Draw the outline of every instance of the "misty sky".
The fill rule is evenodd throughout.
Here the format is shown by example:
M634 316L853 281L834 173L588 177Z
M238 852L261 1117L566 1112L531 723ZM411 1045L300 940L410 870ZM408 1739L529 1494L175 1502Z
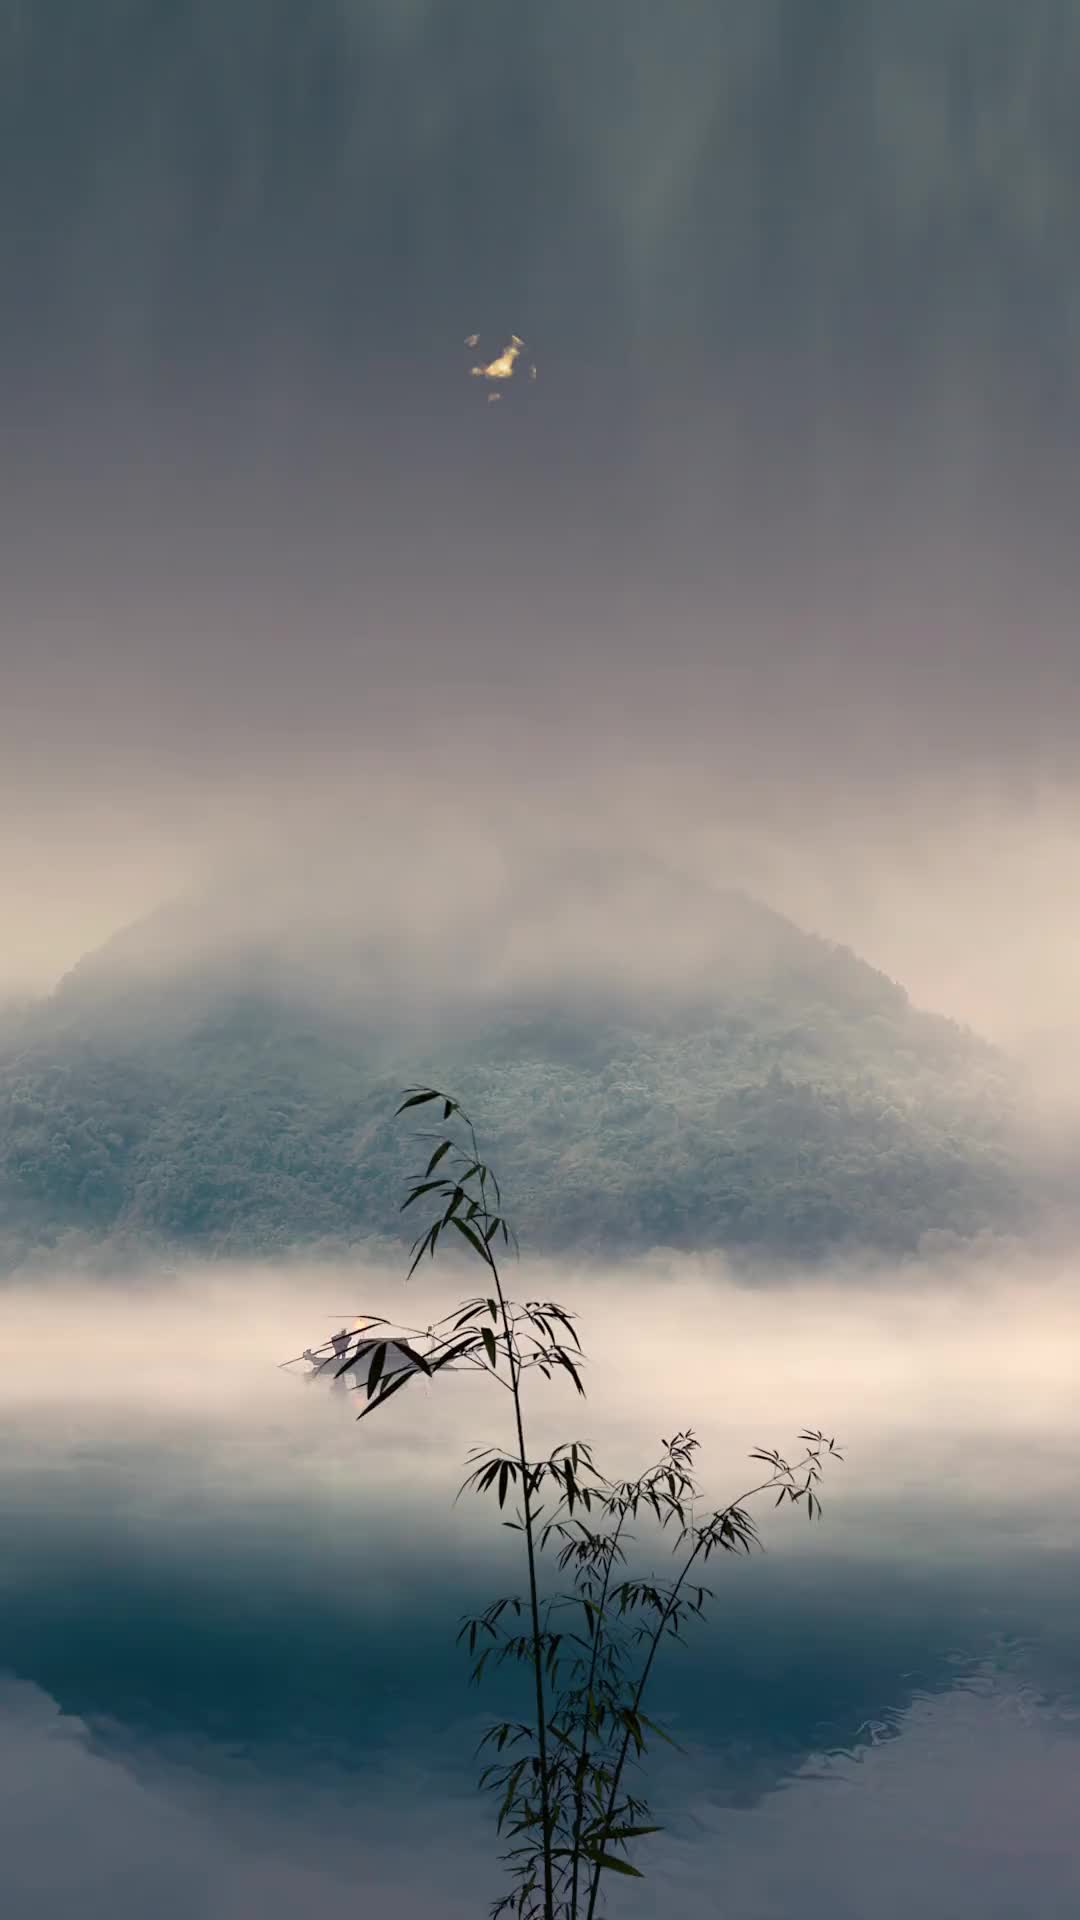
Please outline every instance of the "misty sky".
M62 0L47 6L0 0L0 373L5 511L0 749L1 988L46 985L93 942L243 848L291 857L293 833L419 833L446 805L507 835L547 818L555 835L588 819L608 847L657 852L700 875L736 877L1007 1040L1080 1027L1071 1003L1080 935L1069 892L1080 826L1073 760L1080 715L1074 520L1078 440L1080 7L1072 0L592 0L527 8L482 0ZM520 332L539 373L488 407L461 342L474 330L493 351Z

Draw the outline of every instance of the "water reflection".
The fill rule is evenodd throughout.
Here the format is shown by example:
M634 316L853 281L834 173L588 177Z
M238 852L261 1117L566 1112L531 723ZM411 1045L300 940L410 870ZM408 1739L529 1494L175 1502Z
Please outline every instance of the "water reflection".
M871 1914L906 1920L916 1911L932 1920L1017 1920L1028 1914L1058 1920L1076 1913L1080 1899L1080 1853L1074 1820L1080 1783L1080 1717L1075 1686L1068 1697L1048 1694L1029 1674L1034 1648L1003 1638L994 1654L976 1662L956 1652L953 1683L944 1691L918 1689L903 1707L883 1710L862 1728L860 1744L814 1753L750 1809L737 1809L722 1792L701 1793L676 1821L663 1858L666 1910L705 1915L722 1909L745 1920L854 1919ZM626 1911L642 1915L661 1911L655 1888L628 1902Z
M80 1890L119 1920L136 1920L149 1878L171 1876L166 1916L336 1915L362 1876L406 1920L427 1920L436 1887L440 1920L476 1915L492 1890L487 1812L472 1794L471 1749L497 1697L470 1695L453 1638L458 1615L506 1584L509 1535L495 1542L485 1514L449 1504L481 1403L426 1402L420 1425L387 1426L360 1449L353 1424L303 1393L281 1399L270 1362L319 1325L307 1298L262 1334L254 1356L236 1333L252 1317L248 1297L231 1316L203 1301L188 1328L176 1299L163 1309L168 1340L125 1316L124 1367L96 1375L93 1343L113 1353L117 1327L107 1307L86 1312L78 1393L43 1379L8 1395L0 1439L0 1665L20 1680L0 1693L0 1850L16 1913L54 1920L71 1910L72 1886L18 1835L67 1827ZM827 1305L848 1346L823 1339L815 1353L850 1458L828 1493L822 1528L770 1523L765 1557L717 1568L713 1622L667 1663L653 1709L683 1751L658 1750L649 1785L666 1830L644 1857L647 1882L620 1890L617 1911L636 1916L910 1920L1061 1919L1080 1910L1075 1810L1080 1804L1080 1569L1075 1432L1063 1395L1062 1330L1048 1319L1049 1358L1039 1353L1027 1307L1029 1364L1014 1360L1008 1425L995 1433L989 1415L1003 1333L990 1324L966 1379L961 1346L934 1352L950 1411L935 1428L928 1408L898 1427L903 1382L893 1343L894 1391L875 1426L864 1372L898 1312L879 1292ZM745 1382L711 1421L725 1471L747 1445L774 1437L746 1408L798 1425L806 1385L794 1351L807 1326L801 1305L717 1296L715 1337L737 1319ZM608 1357L617 1377L632 1375L631 1326L652 1357L633 1407L601 1382L588 1410L591 1432L630 1448L665 1427L664 1393L685 1391L679 1294L637 1296ZM136 1833L145 1869L137 1905L124 1864ZM953 1312L938 1296L926 1305L927 1340ZM418 1855L408 1824L420 1804L431 1843ZM208 1312L220 1335L205 1365ZM78 1809L101 1805L92 1834ZM912 1333L910 1367L925 1366Z

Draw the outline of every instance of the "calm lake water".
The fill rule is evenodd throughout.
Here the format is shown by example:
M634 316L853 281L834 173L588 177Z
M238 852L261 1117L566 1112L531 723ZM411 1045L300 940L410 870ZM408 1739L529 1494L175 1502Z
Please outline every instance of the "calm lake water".
M1 1295L0 1840L5 1913L14 1916L327 1916L360 1899L404 1917L481 1915L499 1886L487 1806L474 1794L471 1750L497 1698L470 1691L453 1633L465 1609L517 1584L512 1541L481 1502L452 1504L468 1445L502 1438L503 1400L469 1379L445 1380L357 1428L346 1406L274 1366L360 1311L385 1307L420 1326L468 1289L451 1276L405 1293L396 1274L221 1273L125 1293L47 1285ZM681 1745L650 1768L651 1798L666 1831L641 1849L645 1882L618 1884L611 1913L783 1919L1073 1917L1080 1909L1080 1533L1078 1309L1069 1270L911 1272L745 1287L716 1266L653 1261L619 1273L545 1273L543 1290L578 1307L591 1366L589 1403L537 1391L537 1439L589 1436L613 1471L635 1469L677 1425L699 1429L705 1487L729 1498L750 1480L744 1457L757 1444L788 1446L803 1423L834 1428L848 1456L827 1478L824 1521L762 1509L765 1555L715 1567L713 1619L662 1667L651 1707ZM642 1564L660 1565L661 1550L643 1540Z

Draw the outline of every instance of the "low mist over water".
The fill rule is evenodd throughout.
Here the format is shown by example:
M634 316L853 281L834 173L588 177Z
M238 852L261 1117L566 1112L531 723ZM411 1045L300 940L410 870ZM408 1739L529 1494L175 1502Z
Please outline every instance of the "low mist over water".
M68 1913L74 1894L132 1920L159 1883L170 1914L328 1913L355 1887L358 1820L366 1891L406 1914L471 1913L491 1892L488 1811L471 1797L470 1753L486 1717L453 1639L461 1613L517 1582L511 1543L488 1504L457 1493L468 1447L507 1438L503 1400L468 1375L412 1384L383 1414L356 1425L357 1398L310 1385L278 1364L371 1311L421 1329L471 1287L452 1265L404 1284L398 1267L209 1268L123 1285L72 1284L60 1274L3 1294L3 1506L1 1803L7 1884L45 1920ZM591 1440L609 1472L635 1472L676 1425L698 1428L705 1488L723 1501L754 1481L751 1447L789 1447L807 1422L835 1433L847 1457L826 1474L820 1525L791 1510L762 1514L765 1555L715 1567L716 1612L664 1666L653 1709L684 1750L655 1762L661 1836L625 1911L712 1913L719 1874L739 1915L768 1916L861 1914L871 1876L876 1910L901 1918L917 1896L930 1914L1068 1914L1080 1888L1072 1811L1080 1775L1076 1345L1080 1313L1071 1264L838 1271L833 1279L735 1278L721 1261L662 1258L612 1268L521 1264L514 1292L560 1298L580 1311L590 1397L535 1381L536 1447L573 1435ZM642 1528L642 1562L661 1565L664 1548ZM38 1841L59 1825L67 1835L61 1856Z

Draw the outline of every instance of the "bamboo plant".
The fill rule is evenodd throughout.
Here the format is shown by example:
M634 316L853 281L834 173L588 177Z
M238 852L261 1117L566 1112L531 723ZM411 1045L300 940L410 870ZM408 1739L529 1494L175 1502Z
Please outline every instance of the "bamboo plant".
M481 1157L475 1128L457 1100L433 1087L408 1088L397 1113L435 1104L444 1125L429 1141L427 1164L409 1183L402 1211L426 1204L429 1221L413 1242L409 1275L442 1245L459 1243L482 1268L485 1290L423 1330L374 1315L301 1356L313 1378L328 1377L363 1394L362 1420L416 1379L468 1368L481 1371L510 1396L510 1444L475 1449L461 1490L492 1495L523 1548L525 1593L501 1597L460 1625L476 1684L492 1664L518 1663L527 1675L531 1717L497 1721L483 1734L481 1786L497 1797L497 1830L509 1843L502 1857L510 1883L490 1911L522 1920L593 1920L610 1875L640 1878L635 1843L659 1830L642 1795L630 1789L651 1738L669 1739L643 1709L662 1644L705 1615L712 1594L699 1572L715 1553L750 1553L761 1541L748 1505L765 1493L820 1516L819 1485L826 1460L843 1458L833 1438L810 1428L799 1433L801 1455L792 1463L773 1449L755 1448L756 1481L734 1500L699 1513L701 1492L694 1472L699 1441L690 1429L661 1442L658 1459L632 1481L607 1479L585 1441L562 1442L543 1458L528 1451L523 1383L526 1373L565 1374L582 1397L584 1358L572 1311L551 1300L508 1298L502 1262L517 1249L496 1176ZM670 1543L671 1563L666 1577L630 1573L631 1528L641 1515ZM549 1562L570 1585L545 1592L540 1571Z

